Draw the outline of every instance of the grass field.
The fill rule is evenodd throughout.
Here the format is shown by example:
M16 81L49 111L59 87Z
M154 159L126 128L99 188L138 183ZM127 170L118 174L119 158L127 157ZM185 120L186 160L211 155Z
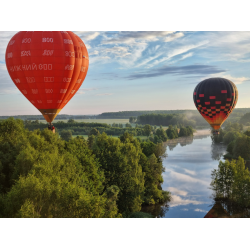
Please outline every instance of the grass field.
M104 123L112 125L113 123L120 124L126 125L124 124L129 123L129 119L75 119L76 122L83 122L90 123L94 122L99 123ZM54 124L55 123L59 121L62 121L66 123L69 120L65 119L59 120L61 119L57 120L54 120ZM46 123L47 123L46 120L42 119L44 120L39 120L39 122ZM162 126L165 131L168 127L169 126L167 126ZM130 125L133 127L133 128L137 125L134 123ZM161 126L155 126L158 128Z
M121 123L124 124L129 123L129 119L75 119L76 122L84 122L93 123L91 122L100 123L104 123L111 124L115 123L117 124ZM59 119L57 120L58 119L54 120L54 124L55 123L59 121L67 122L68 121L67 119L61 120ZM44 120L39 120L39 122L47 123L46 120L42 119Z
M136 138L140 138L141 140L149 138L146 136L133 136ZM79 135L79 136L83 136L86 140L88 137L88 135ZM114 136L109 136L115 138L121 137L117 135L112 135ZM73 135L71 136L74 138L78 136L78 135Z

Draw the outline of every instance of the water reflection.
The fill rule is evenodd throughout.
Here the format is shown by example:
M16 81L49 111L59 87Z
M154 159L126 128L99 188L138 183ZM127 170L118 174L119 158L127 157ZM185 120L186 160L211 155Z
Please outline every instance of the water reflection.
M250 218L250 210L249 208L245 208L238 205L233 202L232 202L225 200L216 200L213 206L212 207L204 217L205 218Z
M155 205L146 205L142 207L141 211L147 213L149 213L153 215L153 217L162 218L164 218L166 213L167 213L169 209L169 205L167 204L157 204Z
M226 145L217 145L219 146L212 145L212 141L210 135L210 129L207 130L200 130L195 133L193 137L185 137L169 140L166 144L167 157L162 159L165 170L163 174L164 182L162 186L164 190L170 191L172 195L172 201L168 203L168 207L158 206L155 209L154 206L150 206L155 215L158 217L162 217L169 218L167 217L185 218L189 217L193 218L198 217L203 218L211 208L211 204L214 204L212 197L212 190L209 189L211 180L211 172L213 169L218 167L218 162L226 150ZM157 216L157 211L159 212Z
M225 153L225 150L226 146L222 144L213 144L212 142L211 149L211 156L213 160L215 160L219 161Z

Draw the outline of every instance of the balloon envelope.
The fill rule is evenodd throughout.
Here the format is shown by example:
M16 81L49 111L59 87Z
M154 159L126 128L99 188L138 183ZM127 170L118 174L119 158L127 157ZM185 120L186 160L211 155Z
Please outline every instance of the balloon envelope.
M57 115L76 93L82 84L87 74L89 63L87 48L81 39L71 31L21 31L14 35L9 42L6 51L5 59L8 71L11 78L17 87L23 94L43 115L48 122L52 122Z
M230 114L236 105L238 98L238 91L235 85L232 81L222 78L212 78L201 81L196 87L193 94L194 104L195 102L196 107L200 113L209 124L217 131Z

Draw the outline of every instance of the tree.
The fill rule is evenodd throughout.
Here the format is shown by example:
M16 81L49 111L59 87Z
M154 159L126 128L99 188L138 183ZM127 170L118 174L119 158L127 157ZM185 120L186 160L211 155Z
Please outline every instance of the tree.
M246 207L250 205L250 181L249 170L245 166L243 158L239 157L237 161L233 160L230 162L226 160L224 163L220 161L218 168L212 171L212 181L210 185L215 192L216 198L225 198L235 202L241 205Z
M127 123L125 125L126 128L132 128L131 124Z
M223 137L223 142L226 144L228 144L233 141L238 137L240 136L240 133L236 131L230 131L226 133Z
M74 119L70 119L69 118L68 123L75 123L75 120Z
M67 143L59 139L58 136L50 133L46 130L42 132L38 130L31 132L27 135L29 143L23 146L16 159L14 165L14 174L12 175L15 180L10 189L4 196L1 196L1 212L4 217L40 217L44 218L53 217L66 217L75 218L84 217L88 218L97 217L120 217L116 203L119 192L118 188L114 187L104 190L102 185L104 178L103 172L99 167L98 160L92 155L92 151L88 148L87 143L83 138L79 138L71 140ZM52 139L53 143L47 139L48 134Z
M250 130L248 130L244 132L244 134L250 137Z
M94 128L90 130L89 135L89 136L92 135L96 136L100 134L98 130L95 128Z
M61 131L61 134L60 135L63 140L68 141L71 139L72 139L72 132L69 130L65 130Z
M156 134L159 138L161 140L164 142L167 141L168 137L165 130L162 128L160 128L156 130Z
M129 120L130 123L135 123L136 121L136 117L130 117Z
M113 185L117 186L120 190L117 203L118 204L119 212L127 214L131 212L140 211L141 207L144 189L144 175L142 172L142 168L139 162L139 154L141 151L140 145L137 140L133 140L133 142L129 142L128 137L123 143L119 139L111 138L104 133L96 137L95 143L93 146L93 152L99 160L100 164L100 167L104 172L105 179L104 184L104 190Z
M233 156L233 151L235 143L235 139L234 141L232 141L228 144L227 148L227 152L232 156Z
M10 118L0 121L0 193L6 193L10 188L13 183L12 177L14 170L14 166L16 158L20 153L23 147L28 144L27 135L28 131L24 127L23 121L19 119Z
M239 156L246 160L248 160L250 156L250 137L246 136L247 135L244 135L237 137L234 144L233 152L233 156L236 158L240 157Z
M148 124L146 124L143 129L144 129L144 132L146 136L149 136L152 130L151 126Z
M169 139L173 139L178 138L178 132L177 128L174 128L171 124L166 131L167 135Z

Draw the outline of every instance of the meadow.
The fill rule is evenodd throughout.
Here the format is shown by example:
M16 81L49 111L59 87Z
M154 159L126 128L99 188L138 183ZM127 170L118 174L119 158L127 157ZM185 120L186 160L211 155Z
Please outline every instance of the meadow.
M140 138L141 140L148 139L148 136L134 136L134 138ZM115 138L119 138L121 136L116 135L113 135L109 137ZM80 136L84 137L84 139L88 139L88 135L79 135ZM78 135L72 135L73 138L76 138Z
M129 123L129 119L75 119L76 122L85 122L92 123L92 122L96 123L100 123L113 124L113 123L120 124L124 124ZM56 119L55 118L54 123L61 121L66 122L69 120L67 119ZM46 123L48 122L44 119L40 119L42 120L39 120L39 122Z

